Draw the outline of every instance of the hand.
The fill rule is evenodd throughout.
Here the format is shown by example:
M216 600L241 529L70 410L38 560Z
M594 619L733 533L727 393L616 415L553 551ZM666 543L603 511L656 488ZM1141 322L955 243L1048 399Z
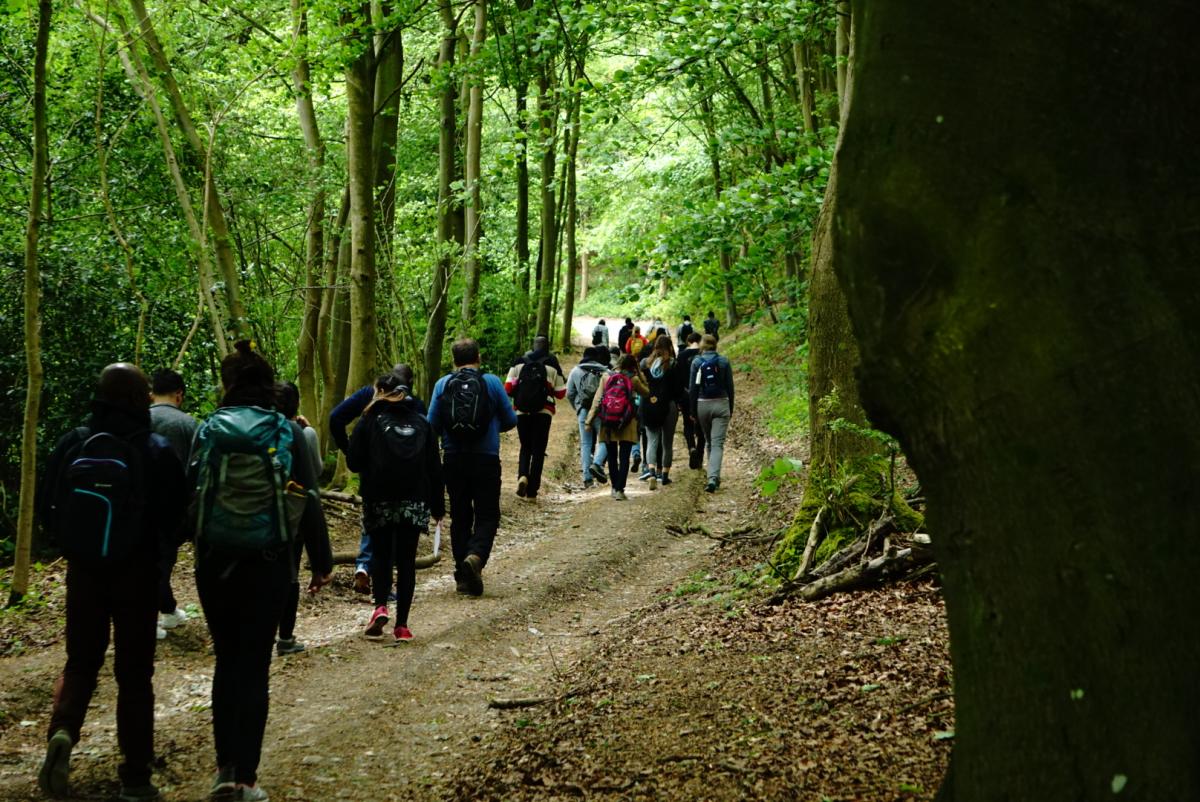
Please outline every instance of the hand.
M295 419L301 426L303 428L311 428L311 425L305 416L298 414Z
M311 577L307 590L310 595L315 594L324 586L330 583L332 579L332 573L320 574L314 572Z

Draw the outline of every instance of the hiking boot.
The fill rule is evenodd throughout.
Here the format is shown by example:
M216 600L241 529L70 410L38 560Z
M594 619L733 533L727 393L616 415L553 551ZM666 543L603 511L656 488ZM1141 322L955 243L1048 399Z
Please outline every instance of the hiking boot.
M608 478L603 467L600 463L592 463L590 466L590 474L594 480L601 484L605 484L608 482Z
M463 562L464 578L468 594L477 597L482 595L484 591L484 587L481 574L483 566L481 558L475 554L469 554Z
M593 488L595 483L592 479L588 479L583 482L583 487L585 490L589 490Z
M38 776L38 787L48 795L58 797L66 796L69 789L69 760L74 745L70 735L65 729L58 729L51 737L48 742L46 756Z
M231 765L219 769L214 778L209 798L211 802L229 802L234 798L237 788L235 780L235 768Z
M148 783L137 786L126 786L122 785L117 799L120 802L144 802L160 799L159 791L153 784Z
M394 628L394 638L397 643L402 643L412 641L414 636L410 629L404 625L400 625Z
M615 491L614 499L619 501L623 501L627 500L627 497L623 490L618 490L620 491Z
M460 562L456 566L454 570L454 577L456 585L456 592L464 595L469 592L466 577L466 572L464 568L464 564Z
M672 484L672 481L667 473L663 473L659 478L661 485L666 486Z
M165 614L160 614L158 620L158 626L164 629L170 630L181 625L187 621L189 617L185 611L177 607L174 612Z
M630 472L637 472L639 467L641 464L641 458L640 454L633 456L630 466Z
M232 799L236 802L268 802L269 798L268 794L260 787L255 784L251 785L239 784Z
M376 639L382 637L384 626L389 622L388 613L386 605L381 605L375 609L370 620L369 624L364 633L365 637L372 639Z
M638 476L640 481L647 481L655 476L654 472L648 468Z
M648 489L652 491L657 488L657 477L655 474L651 474L647 477L648 483Z
M516 496L523 498L527 497L528 487L528 478L522 475L518 480L516 491Z
M358 569L355 573L353 583L353 589L356 593L363 594L368 594L371 590L370 576L364 569Z
M306 648L305 644L298 642L294 637L285 639L281 638L276 641L276 651L278 655L285 655L303 652Z
M715 480L709 480L705 487L705 492L710 493L714 493L717 489L719 483Z
M695 470L701 468L702 456L701 450L697 448L689 449L689 468Z

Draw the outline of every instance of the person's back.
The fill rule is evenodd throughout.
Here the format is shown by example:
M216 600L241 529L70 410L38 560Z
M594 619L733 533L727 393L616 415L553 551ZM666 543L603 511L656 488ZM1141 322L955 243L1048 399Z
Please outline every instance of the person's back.
M597 443L599 425L586 423L587 414L608 370L609 355L606 346L598 345L585 350L581 361L570 373L567 380L566 398L575 411L580 435L580 457L582 480L585 489L593 486L594 482L606 483L608 479L603 467L608 450L603 442Z
M609 344L609 334L607 325L605 320L601 319L593 329L592 338L592 346L603 346L607 348Z
M619 329L617 347L621 353L625 353L627 341L634 331L635 326L630 318L626 318L623 326Z
M566 392L566 382L557 359L549 350L549 339L543 335L535 337L531 349L511 368L505 381L505 389L512 398L517 414L517 428L521 446L519 454L517 496L535 500L539 492L552 419L556 411L556 401L564 397Z
M684 315L681 324L677 327L676 334L676 342L678 350L682 352L687 346L687 342L690 335L694 333L694 328L689 315Z
M689 404L704 433L709 454L707 492L714 492L720 486L724 443L728 425L734 408L734 386L731 366L728 359L716 352L717 342L715 336L706 334L702 340L700 354L693 359L689 377Z

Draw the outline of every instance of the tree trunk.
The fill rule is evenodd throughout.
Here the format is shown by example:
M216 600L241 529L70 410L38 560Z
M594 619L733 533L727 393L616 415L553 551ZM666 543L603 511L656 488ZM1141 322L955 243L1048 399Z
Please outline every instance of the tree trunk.
M956 727L952 768L937 798L946 802L1002 800L1200 800L1196 731L1200 554L1195 549L1200 510L1193 501L1200 448L1198 349L1200 176L1195 158L1200 120L1200 63L1194 50L1200 10L1196 5L1021 0L987 8L940 0L866 3L855 23L856 66L839 165L834 253L862 353L862 398L876 424L897 436L923 484L946 601L954 672Z
M482 232L481 151L483 108L483 71L479 61L486 34L486 0L475 0L475 24L471 40L470 57L476 73L470 77L465 164L465 179L470 198L465 210L465 286L462 305L462 332L465 336L474 329L475 305L479 290L482 263L479 254L479 244Z
M707 95L701 95L700 102L702 117L706 133L706 143L709 154L715 197L720 200L723 190L719 137L717 137L711 97ZM732 266L732 257L728 244L723 241L719 247L719 266L723 282L727 329L735 328L741 321L737 310L731 278Z
M238 268L232 248L230 230L215 179L212 174L209 148L202 141L157 34L143 0L130 0L139 26L140 33L167 93L174 116L194 157L200 165L204 165L205 185L204 193L207 222L213 236L213 245L222 279L230 327L235 337L250 337L249 321L240 298L240 282Z
M44 205L43 197L48 167L48 148L46 94L47 59L52 11L50 0L39 0L33 76L33 156L24 258L24 330L27 377L21 452L21 470L15 555L8 605L20 602L28 591L37 479L37 430L43 381L40 340L41 326L38 245Z
M530 286L529 203L528 136L527 101L528 85L527 81L519 81L516 87L516 118L519 140L516 170L516 246L519 280L517 331L517 343L525 343L529 338L528 325L530 314Z
M440 0L439 7L443 27L438 66L444 81L440 95L438 227L437 238L439 252L431 286L429 302L430 314L423 347L423 374L420 378L421 394L427 398L440 374L446 326L449 284L454 244L454 205L451 187L455 171L457 91L448 74L454 62L456 41L456 20L451 0Z
M579 298L581 304L586 302L588 292L590 277L590 266L591 252L585 249L581 255L581 272Z
M325 146L319 130L312 98L307 51L307 19L302 0L292 0L293 36L296 59L293 74L298 121L304 138L308 159L309 197L306 225L304 310L297 345L297 378L300 395L300 411L321 434L325 433L321 412L317 381L317 364L318 332L323 293L320 285L323 280L325 196L323 177Z
M378 330L375 291L376 284L374 191L375 175L373 160L374 90L375 89L373 45L360 33L356 45L362 49L346 70L347 119L347 168L350 191L350 239L351 243L350 288L351 339L347 384L356 388L372 381L377 373ZM349 17L343 22L364 25L370 18L370 7L360 5L358 18Z
M796 79L799 85L802 116L805 132L809 134L815 134L817 129L815 114L815 103L812 79L812 72L809 62L808 47L804 43L796 42L793 47L796 64Z
M347 184L342 194L338 215L329 235L323 274L327 283L323 291L316 335L317 360L321 371L322 387L320 420L316 423L322 448L328 450L333 446L328 434L328 423L329 415L335 405L344 398L344 380L339 387L338 377L340 373L335 354L339 351L335 344L340 343L340 320L337 303L344 293L338 286L345 280L340 265L341 247L349 214L349 188Z
M848 85L848 74L851 27L851 5L849 0L838 0L836 7L837 20L835 42L836 76L837 98L840 109L845 102Z
M554 82L554 68L552 63L544 63L539 74L538 85L539 90L538 101L539 138L542 151L542 164L540 180L541 196L540 277L538 287L539 300L535 335L549 334L552 308L557 229L556 210L556 196L554 190L557 148L557 105L553 98Z

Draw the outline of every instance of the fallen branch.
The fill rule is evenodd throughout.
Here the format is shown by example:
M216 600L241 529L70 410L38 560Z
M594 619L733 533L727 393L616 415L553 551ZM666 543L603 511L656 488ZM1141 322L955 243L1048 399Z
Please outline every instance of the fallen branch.
M815 553L820 537L823 532L825 519L829 514L830 509L827 505L823 505L818 512L812 524L800 564L791 581L797 581L810 570Z
M358 505L362 503L361 497L357 495L337 491L327 490L321 490L321 498L328 499L337 502Z
M862 586L891 573L901 573L914 569L913 549L907 548L896 552L878 557L863 565L855 566L817 580L798 589L798 596L807 601L815 601L838 592Z
M562 694L555 696L516 698L491 698L488 703L488 709L508 710L528 708L543 704L563 701L580 695L586 692L586 688L568 690Z

